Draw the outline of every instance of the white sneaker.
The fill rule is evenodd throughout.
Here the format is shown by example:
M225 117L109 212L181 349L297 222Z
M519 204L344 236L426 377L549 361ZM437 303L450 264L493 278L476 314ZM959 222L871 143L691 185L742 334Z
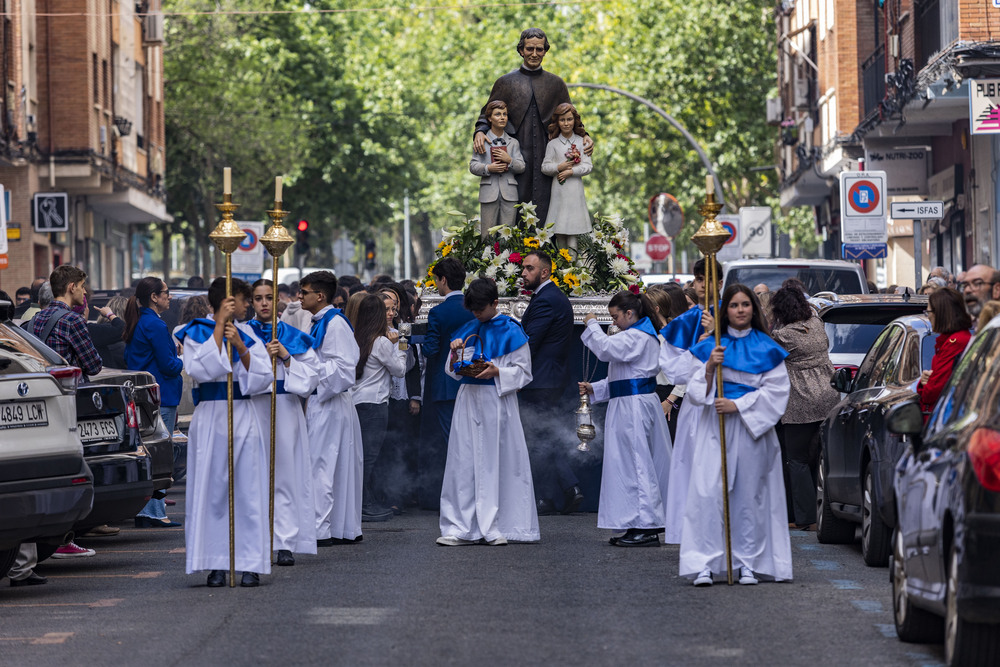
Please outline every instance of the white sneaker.
M486 541L486 544L490 546L504 546L508 544L508 541L502 536L494 540L490 541Z
M696 577L693 583L695 587L705 587L713 585L712 573L710 569L705 569Z
M743 566L745 567L741 567L740 573L739 584L744 585L755 585L759 583L758 580L750 568Z
M464 540L453 536L442 536L436 539L436 544L444 546L461 546L474 545L478 543L477 541Z

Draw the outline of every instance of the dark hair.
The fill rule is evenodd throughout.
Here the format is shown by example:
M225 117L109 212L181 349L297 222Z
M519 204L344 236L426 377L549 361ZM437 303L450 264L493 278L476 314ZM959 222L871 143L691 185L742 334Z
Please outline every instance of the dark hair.
M645 292L651 306L649 316L658 330L664 327L669 321L682 314L688 309L683 290L677 283L669 282L650 286Z
M357 283L352 283L348 289L349 296L352 296L357 293L366 291L365 286L361 282Z
M278 294L286 294L291 295L291 291L290 286L284 283L279 283L277 290Z
M33 303L39 303L39 292L42 286L49 281L45 278L41 277L35 279L30 286L30 301Z
M50 274L49 281L55 299L64 296L70 284L86 281L88 275L84 271L72 265L65 264L59 266Z
M751 327L766 334L768 333L767 325L758 299L751 288L742 284L737 283L731 285L726 288L722 296L721 317L720 323L724 332L729 325L728 316L728 307L731 300L738 294L744 294L748 296L752 305L753 311L751 322Z
M337 278L331 271L315 271L301 278L299 282L301 288L310 286L324 295L327 304L331 303L335 295L337 288Z
M352 286L357 284L361 284L361 280L357 276L350 274L340 276L338 280L339 285L350 291Z
M496 284L492 279L482 277L474 280L465 291L463 302L465 308L471 312L479 311L491 305L498 300L499 296L498 290Z
M532 38L538 38L543 39L543 46L546 54L550 47L547 37L543 30L534 27L523 30L516 48L519 55L524 56L522 52L527 39Z
M702 259L697 260L693 266L692 273L695 277L701 276L707 279L706 272L706 261L703 257ZM719 264L715 263L716 271L716 277L721 283L721 277L719 274Z
M404 319L403 314L408 315L411 309L409 296L406 291L399 283L391 282L379 284L377 288L377 294L381 294L390 293L395 295L398 303L398 308L397 315L393 320L393 326L398 327L400 321ZM413 321L411 317L405 321Z
M788 288L795 289L804 294L808 292L803 282L799 278L795 277L785 279L782 284L782 288Z
M650 298L644 294L638 295L628 290L622 290L615 294L609 302L608 308L614 307L624 312L632 310L635 314L638 321L645 317L650 313L655 313L654 305Z
M178 324L185 324L195 319L206 317L212 310L209 302L206 296L202 295L195 295L184 300L179 319Z
M208 301L213 311L217 311L226 297L226 279L223 275L213 280L208 291ZM248 302L252 300L252 291L249 284L238 278L232 278L231 285L231 291L233 296L238 295L242 295Z
M31 291L29 287L23 286L16 289L15 298L24 295L29 295L30 298Z
M953 288L949 287L944 287L938 289L929 296L928 301L930 308L934 313L933 331L943 335L948 335L959 331L971 329L972 320L966 308L963 295Z
M700 302L696 291L691 287L683 287L683 293L686 299L689 299L696 305Z
M580 115L575 106L568 102L557 105L551 116L551 121L548 126L548 138L551 140L560 135L561 132L558 121L559 117L567 113L571 112L574 119L573 133L580 136L586 136L586 131L582 122Z
M121 339L128 344L132 339L139 320L139 307L150 307L152 295L162 292L166 287L165 282L158 277L147 276L137 282L134 295L128 299L123 319L125 327Z
M262 278L254 282L251 286L251 290L256 290L257 287L264 286L272 287L273 291L273 283L270 279ZM279 284L279 291L281 286Z
M803 291L790 284L793 280L799 282L795 279L788 279L783 285L771 298L771 307L776 327L787 325L798 322L809 320L815 312L809 304Z
M379 274L373 277L369 284L372 286L394 282L392 276L388 274Z
M485 108L484 113L485 118L488 123L490 122L490 118L493 112L498 109L507 109L507 104L502 100L493 100L488 102Z
M451 257L445 257L437 262L431 272L436 278L441 277L445 278L449 289L453 291L460 291L464 285L466 277L466 270L460 261Z
M199 275L190 276L187 280L187 288L205 288L205 282L203 277Z
M334 301L339 297L343 299L345 307L350 295L347 289L339 285L335 293L333 301Z
M531 257L536 257L542 266L539 268L546 268L551 273L553 269L553 260L548 254L540 250L534 250L524 255L524 258Z
M360 302L354 324L354 336L360 351L360 355L356 370L356 380L360 380L374 343L377 338L385 335L387 331L386 318L386 309L382 297L372 294L367 294Z

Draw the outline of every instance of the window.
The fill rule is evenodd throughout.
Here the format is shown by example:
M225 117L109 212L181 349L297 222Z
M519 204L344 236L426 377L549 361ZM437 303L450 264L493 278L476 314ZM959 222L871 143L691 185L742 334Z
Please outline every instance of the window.
M95 105L99 104L100 100L100 84L98 64L98 58L96 53L92 53L92 85L93 89L92 100Z
M953 427L969 418L974 418L976 407L971 402L976 389L991 382L990 375L986 371L996 360L1000 350L994 350L998 329L990 329L974 338L954 369L952 376L942 393L929 420L927 435L930 435L940 430Z
M875 386L881 383L887 365L894 352L898 352L895 343L902 335L902 330L897 327L889 327L884 330L873 345L860 366L852 386L852 391L857 391Z

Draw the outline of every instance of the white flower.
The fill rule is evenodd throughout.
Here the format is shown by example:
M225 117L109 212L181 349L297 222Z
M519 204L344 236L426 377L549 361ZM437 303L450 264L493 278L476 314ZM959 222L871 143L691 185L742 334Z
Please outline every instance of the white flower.
M629 267L627 261L619 257L616 257L611 260L610 265L611 270L615 276L624 276L628 275Z
M580 270L576 275L580 280L582 285L588 285L592 283L593 278L591 274L585 270Z
M513 231L511 227L505 225L500 228L499 232L499 236L504 239L510 239Z
M620 230L623 226L623 222L619 214L614 214L608 217L608 221L616 230Z
M490 261L494 256L493 250L492 246L487 245L484 249L481 257L483 261Z
M502 264L502 262L506 262L508 261L511 254L511 251L508 249L506 249L498 256L501 261Z
M471 284L477 277L474 273L470 273L466 276L465 283L465 288L468 288Z
M516 264L512 262L507 262L503 268L504 273L508 276L512 277L518 274L521 268Z
M612 243L608 241L604 241L601 245L603 252L610 256L615 256L618 252Z
M622 229L616 234L616 238L620 244L625 245L628 243L628 232L626 229Z
M442 241L448 242L458 234L451 231L447 228L443 228L441 231L442 235Z
M456 210L451 210L446 213L446 214L450 216L460 217L464 218L466 217L464 213Z
M487 231L489 235L495 234L496 233L504 227L506 225L500 224L489 228L488 229Z
M552 236L551 232L547 228L537 232L536 238L539 240L540 245L544 246L551 240Z
M637 282L638 277L629 273L624 273L626 274L621 275L621 278L630 284Z
M593 233L593 236L594 240L599 242L604 240L604 236L603 232L599 229L595 229Z
M524 221L526 226L535 226L539 222L539 218L532 213L530 213L524 217Z
M519 208L521 209L522 214L527 214L531 216L535 216L536 214L537 205L531 202L519 204Z
M499 267L500 266L491 264L484 272L485 276L491 279L496 280L497 275Z
M579 297L583 295L583 290L582 285L577 287L573 288L571 292L572 296Z

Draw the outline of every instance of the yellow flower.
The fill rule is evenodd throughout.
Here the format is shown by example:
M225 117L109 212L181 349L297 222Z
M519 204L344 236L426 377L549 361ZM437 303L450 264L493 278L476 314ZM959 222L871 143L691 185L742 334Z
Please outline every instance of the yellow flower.
M446 241L442 240L437 246L438 250L440 250L444 248L447 244Z
M551 281L557 286L560 286L560 282L558 278L558 277L553 274L553 275L550 276Z
M453 246L449 244L450 245L446 245L442 248L441 249L441 253L442 257L444 257L448 255L451 251L453 247Z
M563 275L563 279L565 283L571 287L575 288L580 286L580 282L579 278L572 273L568 272Z
M540 246L539 240L535 237L528 237L524 239L524 245L529 248L535 249Z
M572 262L572 256L570 252L566 249L560 249L559 252L560 257L567 262Z

